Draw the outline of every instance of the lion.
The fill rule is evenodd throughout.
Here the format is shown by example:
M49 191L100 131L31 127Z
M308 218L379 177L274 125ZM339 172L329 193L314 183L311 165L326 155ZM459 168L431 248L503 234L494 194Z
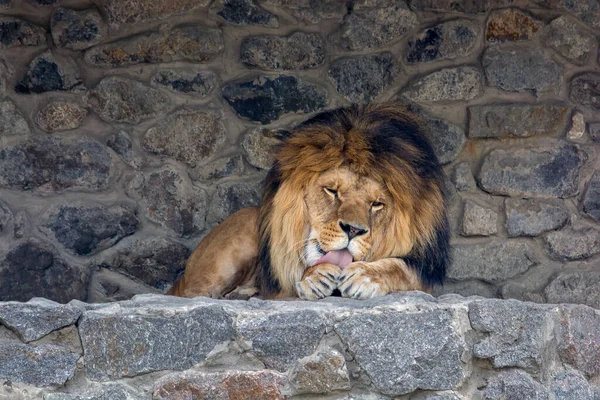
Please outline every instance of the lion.
M450 260L448 222L445 203L443 171L425 135L425 129L415 116L400 105L383 104L347 107L320 113L294 128L275 150L275 161L266 178L262 206L242 209L229 217L203 239L187 261L184 274L167 294L185 297L236 297L241 287L249 297L254 294L266 299L296 297L307 300L314 300L333 295L356 299L365 299L397 291L419 290L430 292L434 285L443 283Z

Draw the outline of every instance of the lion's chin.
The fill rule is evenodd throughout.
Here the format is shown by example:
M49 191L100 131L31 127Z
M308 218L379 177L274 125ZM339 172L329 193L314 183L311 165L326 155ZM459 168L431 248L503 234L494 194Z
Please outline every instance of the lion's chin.
M347 248L340 250L333 250L328 252L313 264L316 265L322 264L327 263L339 266L342 270L348 266L349 264L353 262L353 257L349 250Z

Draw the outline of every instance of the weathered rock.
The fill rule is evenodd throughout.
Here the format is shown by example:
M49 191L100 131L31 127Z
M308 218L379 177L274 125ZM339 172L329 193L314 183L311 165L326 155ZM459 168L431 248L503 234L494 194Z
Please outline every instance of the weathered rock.
M493 298L498 297L498 291L494 286L477 280L466 280L468 281L445 282L443 286L434 287L432 294L437 297L447 294L457 294L465 297L476 296L480 296L488 298Z
M276 28L279 26L277 17L254 3L256 2L252 0L221 0L216 4L218 9L217 14L226 21L236 25L240 25L244 26L249 25L257 25Z
M228 84L222 90L222 95L239 116L245 118L265 124L275 121L285 114L295 112L309 113L323 109L327 105L326 92L322 87L307 83L293 76L282 75L275 78L262 77L255 80Z
M546 45L552 48L561 55L577 65L583 65L589 60L590 55L597 43L595 37L586 30L581 28L573 18L566 16L560 16L552 21L546 29L545 36L545 41Z
M16 92L22 94L27 94L40 93L52 91L59 91L78 92L86 90L82 80L79 74L79 70L77 65L72 59L61 56L57 56L53 54L48 50L35 58L31 61L23 77L14 88Z
M237 328L243 340L252 342L252 352L262 360L268 368L284 371L293 365L296 360L312 354L316 349L325 332L326 320L322 314L311 310L301 310L303 311L279 313L257 317L252 319L239 321Z
M555 94L559 92L562 80L562 69L552 58L547 55L537 46L526 44L517 44L509 43L502 45L489 47L484 53L482 62L489 85L508 91L516 92L531 91L536 95L546 93Z
M16 213L14 220L14 232L13 236L17 239L21 238L25 236L29 230L29 224L28 219L25 213L22 211Z
M417 26L417 19L416 14L409 9L403 1L398 1L394 2L387 2L384 7L368 8L360 8L355 7L345 19L339 31L333 34L332 41L337 43L344 50L352 51L374 49L380 48L403 37L409 31Z
M483 207L470 200L466 200L464 204L463 213L463 217L460 230L461 235L466 236L489 236L497 233L497 228L498 216L497 212L487 207Z
M2 201L0 199L0 232L4 231L7 227L9 223L13 220L13 214L6 204Z
M101 381L128 376L134 376L154 371L165 370L179 370L186 369L204 360L209 352L217 345L235 338L232 318L218 305L203 304L196 307L154 307L141 309L113 308L104 308L85 312L79 324L79 330L83 346L86 371L88 378Z
M9 84L8 84L7 80L14 72L14 70L10 67L1 59L0 60L0 98L3 98L5 95Z
M353 103L370 103L375 99L392 84L399 72L399 68L394 63L392 53L384 53L359 56L339 59L332 62L329 67L329 78L334 84L337 92Z
M95 305L99 303L103 303L128 300L137 295L159 292L160 291L136 280L130 279L119 272L100 267L93 271L89 281L88 295L86 301ZM89 307L84 308L89 310Z
M133 80L114 76L110 76L101 80L96 87L89 92L86 97L87 104L103 119L110 122L123 122L136 124L145 119L147 119L163 112L170 107L171 101L158 90L150 87L140 82Z
M55 386L63 385L73 374L76 368L76 363L79 355L71 352L65 348L58 346L45 344L40 346L32 346L21 344L0 344L0 379L4 381L22 382L23 383L40 387Z
M44 400L103 400L107 399L114 400L142 400L146 397L141 394L134 391L130 388L124 385L118 384L109 384L107 385L103 385L99 387L91 389L79 394L53 393L48 393L44 395Z
M590 400L594 400L593 392L587 380L578 372L572 371L574 372L565 372L555 377L551 388L556 400L568 400L573 399Z
M482 392L482 398L485 400L509 399L548 400L549 396L544 386L532 379L530 375L523 371L519 370L510 370L501 373L497 376L489 380L488 384Z
M448 272L448 277L454 279L460 280L471 279L480 279L487 282L496 283L500 282L526 271L536 263L534 258L533 253L528 244L522 242L512 241L502 241L498 240L483 244L475 244L461 245L457 244L453 246L453 263Z
M63 131L75 129L80 126L83 120L87 115L87 110L76 103L60 101L56 101L47 105L36 114L35 121L44 131L49 132Z
M272 371L231 371L218 373L188 372L180 374L173 374L162 379L154 386L153 399L160 400L187 398L191 392L195 400L209 400L213 399L234 400L250 399L257 400L282 400L286 398L282 393L285 381L285 376Z
M528 236L537 236L545 232L562 228L567 222L569 218L569 213L563 203L558 202L544 201L533 199L512 199L508 198L505 200L506 220L506 226L509 237Z
M63 0L26 0L31 3L35 6L49 6L57 3Z
M5 136L28 136L31 132L28 124L21 113L13 102L9 100L0 102L0 137Z
M571 81L570 88L570 99L577 104L590 108L596 111L600 110L600 74L596 73L585 73L577 76Z
M127 194L131 197L138 199L147 217L152 221L175 232L179 235L186 237L204 229L205 225L206 203L206 194L203 189L196 188L181 174L172 168L168 167L161 170L145 174L138 174L129 184L127 188Z
M76 203L72 204L64 204L52 207L44 216L40 230L50 237L53 237L68 250L76 255L92 255L112 246L124 237L133 234L137 230L139 222L134 213L128 209L117 205L109 207L105 206L91 205L87 203Z
M75 190L98 191L106 188L111 174L112 160L110 155L104 146L96 142L84 140L64 141L51 138L35 138L10 147L0 148L0 187L32 191L40 193L54 193L69 190Z
M575 15L585 23L593 28L600 28L600 4L594 0L580 0L576 1L564 0L551 1L552 4L556 4L558 8L566 10Z
M296 366L291 371L289 377L291 384L294 388L294 393L299 394L306 393L317 394L321 393L326 394L336 390L349 390L351 386L344 355L331 348L300 360Z
M10 48L20 46L42 46L46 44L46 32L44 28L33 24L24 20L8 16L0 16L0 32L3 32L0 36L0 48Z
M274 130L262 128L256 128L245 135L242 144L243 149L246 150L248 162L254 166L261 169L266 170L270 169L274 160L273 148L280 143L282 139L289 135L289 132L281 130Z
M153 0L93 0L96 5L103 9L108 18L109 23L114 26L118 26L122 24L134 24L149 21L164 19L172 15L185 13L194 9L207 6L211 0L178 0L163 2L157 2Z
M123 131L119 131L114 134L107 140L106 145L110 148L125 162L130 165L134 168L140 168L143 162L141 158L136 156L133 150L133 145L130 136L127 132Z
M594 220L600 223L600 172L596 171L591 178L587 189L582 201L582 205L584 213Z
M562 272L557 275L544 290L548 302L553 303L565 303L584 304L596 308L600 308L600 272L591 270L593 271L582 271Z
M69 265L62 259L58 257L56 251L50 246L34 238L11 249L0 263L0 301L27 301L34 297L44 297L64 304L72 299L85 299L87 287L88 272L76 266Z
M216 224L220 223L233 213L243 208L260 205L262 197L262 182L242 181L244 182L231 182L222 184L217 187L208 211L207 220L208 224Z
M58 8L54 10L51 19L51 29L53 40L56 46L68 48L75 50L83 50L98 44L107 34L107 27L100 14L96 9L90 9L82 11L78 11L64 8Z
M384 394L396 396L411 392L417 389L432 390L440 390L451 389L459 385L466 375L465 366L461 358L466 349L465 341L452 323L453 315L448 309L411 313L392 311L381 314L362 314L335 324L335 330L347 346L349 351L363 370L367 373L375 387ZM428 365L428 368L420 368L416 365ZM379 328L372 329L373 325Z
M494 150L486 156L478 178L483 189L493 194L526 197L544 196L566 198L574 196L578 193L579 171L586 159L585 155L573 145L557 142L554 146L544 145L529 149Z
M470 66L461 66L442 69L419 78L414 79L406 88L402 90L402 96L410 100L418 103L423 102L456 101L461 100L463 101L470 100L479 96L483 93L482 76L478 69Z
M514 367L539 370L543 366L545 361L544 357L547 345L546 333L552 325L548 311L542 307L513 300L505 300L491 299L478 301L469 304L469 317L472 328L484 335L481 339L477 339L473 349L473 355L478 358L489 359L495 368Z
M12 6L12 0L0 0L0 8L6 9L10 9Z
M577 140L582 138L585 132L586 128L585 120L583 114L579 112L574 112L571 121L571 125L569 129L566 134L567 139L572 140Z
M480 29L478 25L475 21L464 19L460 19L442 23L422 31L408 40L405 58L408 63L425 62L465 57L473 52L480 36Z
M209 94L215 86L217 82L216 74L210 71L191 69L166 69L158 71L156 75L151 79L154 85L166 88L173 92L193 95L194 97L203 98Z
M246 38L242 41L240 53L240 60L247 66L251 68L260 68L270 70L300 70L314 68L323 63L325 57L323 40L319 34L300 32L296 32L288 36L259 36Z
M307 24L315 24L324 19L335 19L340 20L346 14L346 5L338 0L259 0L260 4L265 4L273 6L281 7L290 11L293 16L301 22Z
M444 392L427 393L427 392L419 394L410 397L411 400L465 400L465 398L456 392L452 391L442 391Z
M466 162L462 162L457 164L455 168L451 177L452 182L455 186L457 190L461 191L465 191L472 190L476 188L476 184L473 175L470 163Z
M75 323L81 314L81 310L69 305L62 305L46 299L39 298L35 298L26 303L12 302L0 303L0 323L13 331L25 342L30 342L41 338L54 331Z
M596 122L592 123L589 123L588 125L590 136L594 142L596 142L600 143L600 123Z
M511 8L493 12L489 17L486 28L486 41L494 43L500 43L508 41L520 41L529 40L536 36L543 26L543 22L535 18L529 14L520 10Z
M125 39L109 44L97 46L87 51L85 55L85 61L94 66L111 68L128 66L143 63L160 63L178 61L204 62L214 59L223 52L224 45L222 32L218 29L208 28L197 25L187 25L174 28L167 32L153 32L141 34L132 38Z
M480 138L528 137L542 135L555 136L562 132L569 109L563 105L547 104L535 105L511 103L513 104L481 105L468 107L469 131L469 137Z
M552 257L559 260L575 260L587 258L600 252L600 231L592 228L577 230L564 230L551 232L545 238L545 242Z
M145 150L157 154L171 157L192 166L213 156L224 142L226 137L225 129L221 120L221 115L215 112L190 109L182 109L164 119L145 133L142 144Z
M585 306L560 306L561 316L559 330L557 339L559 354L563 362L570 364L588 377L596 375L600 372L600 315L598 311Z
M244 163L241 155L237 155L233 156L220 158L216 160L208 162L207 164L198 166L189 171L190 178L194 180L210 181L214 181L233 175L241 175L244 170Z
M451 0L410 0L411 8L421 11L452 12L457 12L473 14L477 14L486 13L492 9L509 5L515 2L517 0L479 0L464 2L458 2Z

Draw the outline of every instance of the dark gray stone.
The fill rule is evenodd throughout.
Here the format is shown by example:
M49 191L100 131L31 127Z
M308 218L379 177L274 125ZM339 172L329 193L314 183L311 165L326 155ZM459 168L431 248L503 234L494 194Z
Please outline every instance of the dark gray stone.
M481 296L487 298L494 298L498 297L498 291L495 286L476 280L468 280L466 281L459 281L455 282L449 281L445 282L443 286L438 286L434 287L432 294L437 297L447 294L456 294L464 297L477 296Z
M552 94L558 94L562 81L562 68L538 46L527 44L518 44L508 43L502 45L489 47L484 53L482 62L489 85L508 91L516 92L531 91L536 95L545 93Z
M128 300L137 295L150 293L159 291L145 284L133 279L130 279L122 273L105 268L101 265L94 265L94 269L89 280L88 294L86 302L96 304L119 301Z
M540 292L540 284L543 282L533 279L515 279L502 285L500 289L500 298L507 299L514 299L526 302L542 303L546 303L546 300Z
M241 155L235 155L235 156L219 158L204 165L200 165L189 171L190 178L194 180L210 181L214 181L234 175L241 175L244 170L244 163Z
M305 24L315 24L325 19L334 19L341 21L342 17L346 14L346 5L343 1L335 0L258 0L262 4L284 8L293 15L296 19Z
M32 346L21 344L0 344L0 380L7 381L20 382L39 387L57 386L62 385L73 376L79 355L71 352L67 349L56 345L45 344L38 346Z
M148 118L155 117L168 109L171 105L171 101L158 90L150 87L140 82L133 80L114 76L110 76L101 80L96 87L89 92L86 97L87 105L93 109L103 120L111 122L122 122L136 124Z
M556 400L570 400L574 399L581 400L594 400L593 392L587 380L579 372L573 371L563 373L555 377L551 388Z
M535 18L529 14L520 10L512 9L505 9L492 12L487 22L486 29L486 41L494 43L501 43L509 41L523 41L533 39L543 26L543 22Z
M354 316L336 324L334 328L356 361L371 379L372 383L378 390L387 395L396 396L412 392L418 389L429 390L442 390L456 388L466 376L466 364L462 361L466 346L462 337L453 324L453 313L447 309L410 313L395 311L374 314L370 313Z
M477 68L468 66L461 66L442 69L413 80L402 90L401 95L406 98L417 103L426 102L457 101L465 101L473 99L479 96L483 93L482 75Z
M75 50L83 50L100 43L107 34L107 27L100 14L96 9L90 9L82 11L78 11L64 8L58 8L54 10L51 19L51 30L54 43L57 47L69 48Z
M256 4L255 0L221 0L218 4L218 8L217 15L224 19L226 21L236 25L240 25L244 26L249 25L257 25L276 28L279 26L277 17Z
M266 170L270 169L275 159L273 149L279 144L283 138L289 136L289 132L281 129L277 130L262 128L256 128L244 136L242 143L242 148L246 151L248 162L252 165L260 169Z
M220 223L233 213L243 208L260 205L262 197L262 182L244 181L242 182L233 182L227 183L217 186L216 192L213 196L211 204L208 211L207 220L208 224L216 224Z
M560 260L576 260L588 258L596 254L600 253L600 230L589 228L577 230L571 229L551 232L545 238L545 242L552 258Z
M186 94L200 98L205 98L212 90L216 86L217 80L217 75L210 71L191 69L165 69L160 71L151 79L154 85L166 88L173 92Z
M506 226L509 237L528 236L537 236L545 232L562 228L567 222L569 218L569 213L563 203L558 202L542 201L534 199L512 199L508 198L505 200L506 220Z
M287 312L257 317L248 320L238 321L237 329L244 340L252 342L252 352L262 360L268 368L284 371L293 365L296 360L310 355L315 351L325 332L327 322L324 316L313 310L303 310L296 312Z
M83 346L86 372L89 379L102 381L129 376L135 376L154 371L187 369L205 360L207 355L217 345L235 339L235 333L231 317L219 305L201 305L193 308L173 306L138 308L106 308L85 312L79 324L79 331Z
M467 199L464 204L462 221L460 229L460 234L463 236L489 236L497 233L498 213L490 208L481 206L473 201Z
M13 102L9 100L0 102L0 137L5 136L28 136L31 132L28 124L21 113Z
M480 36L480 28L477 22L465 19L459 19L442 23L422 31L409 39L405 53L405 59L409 63L425 62L465 57L474 52L477 40Z
M116 205L109 207L105 206L91 205L87 203L76 203L53 206L43 217L43 222L40 226L40 230L50 237L53 237L69 251L76 255L92 255L112 246L124 237L133 234L137 230L139 223L135 213L126 208Z
M579 171L588 157L575 146L557 141L554 145L543 145L533 148L502 150L494 150L486 156L478 177L480 184L484 190L496 195L506 195L520 197L532 197L541 196L567 198L577 195L579 183Z
M77 103L62 101L56 101L47 105L36 114L35 121L42 130L52 133L52 132L70 130L78 128L81 124L83 120L87 115L87 110L78 104Z
M460 280L471 279L480 279L487 282L498 283L524 272L536 263L533 257L533 253L528 244L522 242L498 240L482 244L457 244L453 246L453 254L454 260L448 272L448 277L454 279Z
M587 63L593 50L597 45L596 37L578 25L577 21L570 17L566 16L560 16L552 21L546 29L545 36L545 41L546 45L552 48L561 55L577 65L583 65Z
M451 177L452 182L455 186L458 191L467 191L476 189L476 185L470 163L468 162L462 162L457 164L455 168Z
M594 220L600 223L600 171L596 171L591 178L584 196L582 201L582 205L584 213Z
M220 114L216 112L191 109L182 109L163 119L155 126L149 129L145 134L142 141L142 145L145 150L159 155L168 156L192 166L214 156L225 141L226 134Z
M487 400L496 400L500 399L511 400L548 400L549 396L544 386L534 380L530 375L523 371L519 370L510 370L501 372L501 373L488 381L488 384L482 392L482 399Z
M572 366L584 374L588 377L597 375L600 371L600 312L592 308L585 306L559 306L561 313L559 321L559 326L557 338L559 355L562 361Z
M33 24L24 20L8 16L0 16L0 49L24 46L42 46L46 44L46 32L44 28Z
M392 84L399 72L399 68L394 63L392 53L384 53L360 56L349 58L344 58L333 61L330 65L328 73L330 79L334 84L338 93L351 102L367 104L373 101Z
M476 138L528 137L541 135L554 136L562 134L570 108L562 105L544 104L539 105L519 104L514 104L482 105L468 107L469 137Z
M96 142L84 140L64 141L48 138L35 138L10 147L0 149L0 187L4 187L41 193L58 193L67 190L75 190L98 191L106 188L111 174L112 160L110 155L104 146Z
M307 83L293 76L282 75L275 78L262 77L255 80L228 84L222 90L222 95L239 116L264 124L268 124L278 119L285 114L294 112L309 113L323 109L327 104L326 91L322 87Z
M29 64L23 77L15 87L15 91L20 94L30 94L54 91L80 92L87 90L79 74L79 69L76 63L72 59L62 56L53 55L49 50L34 58Z
M0 232L4 231L8 226L11 221L13 221L13 214L10 209L4 202L0 200Z
M22 211L16 213L14 220L14 238L18 239L24 237L28 233L29 229L29 223L27 215Z
M481 338L476 340L473 349L473 355L478 358L489 359L495 368L515 367L538 370L543 367L546 361L544 357L546 348L549 344L545 334L552 326L548 310L538 306L514 300L489 299L469 303L469 317L471 325L474 330L483 334Z
M81 310L69 305L62 305L46 299L39 298L35 298L26 303L12 302L0 303L0 323L13 331L25 342L29 342L40 339L50 333L54 331L75 323L81 314Z
M54 248L36 239L30 239L29 241L22 243L11 249L0 263L0 301L27 301L34 297L42 297L62 303L75 299L84 300L87 292L88 271L84 269L69 264L58 256Z
M600 74L591 72L589 73L585 73L578 75L571 81L570 88L570 99L575 103L582 106L587 107L595 111L600 110Z
M132 142L130 136L127 132L123 131L119 131L114 134L107 140L106 145L114 151L122 160L136 169L142 166L143 160L135 155Z
M466 142L465 132L460 127L429 115L423 114L419 114L426 124L426 135L438 159L441 164L447 164L455 160L458 156Z
M562 9L574 14L585 23L592 28L600 28L600 4L595 0L579 0L575 1L569 0L550 0L551 4L556 6L560 9Z
M325 58L323 41L320 35L315 33L296 32L288 36L264 36L250 37L246 38L242 41L240 53L240 60L247 66L251 68L260 68L270 70L301 70L314 68L322 64Z
M588 125L590 136L594 142L600 143L600 123L598 122L593 122Z
M486 13L492 9L509 5L515 2L517 0L476 0L467 2L450 0L410 0L410 4L411 8L421 11L452 12L456 12L472 14L479 14Z
M345 359L343 354L329 347L327 350L321 351L314 355L299 360L297 364L291 371L289 377L290 382L294 389L294 394L302 394L306 393L317 394L325 394L330 393L336 390L349 390L351 386Z
M48 393L44 395L44 400L143 400L147 398L140 393L135 392L130 388L124 385L118 384L108 384L91 389L79 394L55 393Z
M144 22L164 19L174 15L186 13L198 8L204 7L210 4L211 0L186 0L168 1L142 0L92 0L96 5L103 10L110 24L116 28L123 24L134 24Z

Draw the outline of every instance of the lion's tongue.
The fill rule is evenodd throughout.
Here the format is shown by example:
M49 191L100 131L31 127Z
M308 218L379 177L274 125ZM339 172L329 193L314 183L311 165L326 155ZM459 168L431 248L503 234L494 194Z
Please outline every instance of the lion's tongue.
M347 266L353 261L353 257L351 253L346 249L342 249L344 250L339 250L329 251L314 264L315 265L326 263L328 263L336 265L343 269Z

